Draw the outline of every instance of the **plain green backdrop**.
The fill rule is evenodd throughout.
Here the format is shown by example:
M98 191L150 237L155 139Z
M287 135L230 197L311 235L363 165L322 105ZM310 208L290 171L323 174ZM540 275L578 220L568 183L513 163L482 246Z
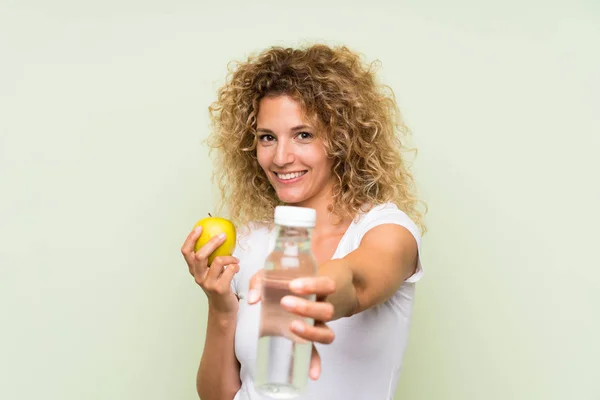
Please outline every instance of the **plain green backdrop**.
M600 143L600 3L592 1L406 1L202 2L188 0L0 1L0 400L193 400L195 376L204 341L206 300L187 270L178 249L195 222L216 208L210 161L202 141L209 131L207 108L225 77L228 62L274 44L291 45L314 41L346 45L382 63L381 79L393 88L419 152L413 166L421 195L430 207L423 247L424 278L418 285L411 335L396 400L600 400L600 261L598 255Z

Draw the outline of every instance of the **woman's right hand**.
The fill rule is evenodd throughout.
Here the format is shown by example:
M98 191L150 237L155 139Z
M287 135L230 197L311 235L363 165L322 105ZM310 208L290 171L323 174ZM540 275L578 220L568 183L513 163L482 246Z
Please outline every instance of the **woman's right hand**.
M206 293L211 311L217 312L223 315L235 315L239 307L239 301L237 297L231 289L231 281L233 277L239 270L239 261L236 257L230 256L217 256L208 267L208 258L225 240L225 233L212 238L196 252L194 250L195 244L202 232L202 227L196 227L187 237L181 249L181 251L188 265L190 274L193 276L196 282Z

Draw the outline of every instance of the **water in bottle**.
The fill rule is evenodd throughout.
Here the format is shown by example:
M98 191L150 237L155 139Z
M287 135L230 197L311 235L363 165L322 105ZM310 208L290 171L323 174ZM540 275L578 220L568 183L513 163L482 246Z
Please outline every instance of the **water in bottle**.
M255 388L262 393L276 399L286 399L296 397L304 391L307 385L312 343L297 336L288 328L293 320L303 320L309 324L314 324L312 320L288 312L283 309L280 302L283 297L292 294L288 288L291 280L302 277L317 275L317 265L311 250L311 233L315 223L316 213L314 209L288 206L280 206L275 208L275 222L276 236L275 247L266 260L263 273L261 316L255 382ZM314 295L305 297L314 301Z

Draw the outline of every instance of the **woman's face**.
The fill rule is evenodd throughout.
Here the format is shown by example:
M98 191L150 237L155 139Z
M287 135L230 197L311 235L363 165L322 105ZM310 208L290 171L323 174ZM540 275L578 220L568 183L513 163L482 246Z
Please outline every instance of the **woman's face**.
M274 97L264 97L259 104L259 111L257 117L257 156L259 164L266 174L278 197L282 202L292 205L317 207L314 205L320 201L327 201L331 193L331 187L333 182L332 161L327 156L323 140L316 135L316 127L304 118L300 104L286 94Z

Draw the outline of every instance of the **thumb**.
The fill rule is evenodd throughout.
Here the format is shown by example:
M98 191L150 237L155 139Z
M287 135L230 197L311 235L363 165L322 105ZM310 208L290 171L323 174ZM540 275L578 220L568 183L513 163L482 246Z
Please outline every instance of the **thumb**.
M314 344L312 346L312 351L310 364L309 375L312 380L316 380L319 378L321 371L321 361L320 356Z
M261 300L262 282L263 273L262 270L254 275L251 279L249 284L248 301L249 304L254 304Z

